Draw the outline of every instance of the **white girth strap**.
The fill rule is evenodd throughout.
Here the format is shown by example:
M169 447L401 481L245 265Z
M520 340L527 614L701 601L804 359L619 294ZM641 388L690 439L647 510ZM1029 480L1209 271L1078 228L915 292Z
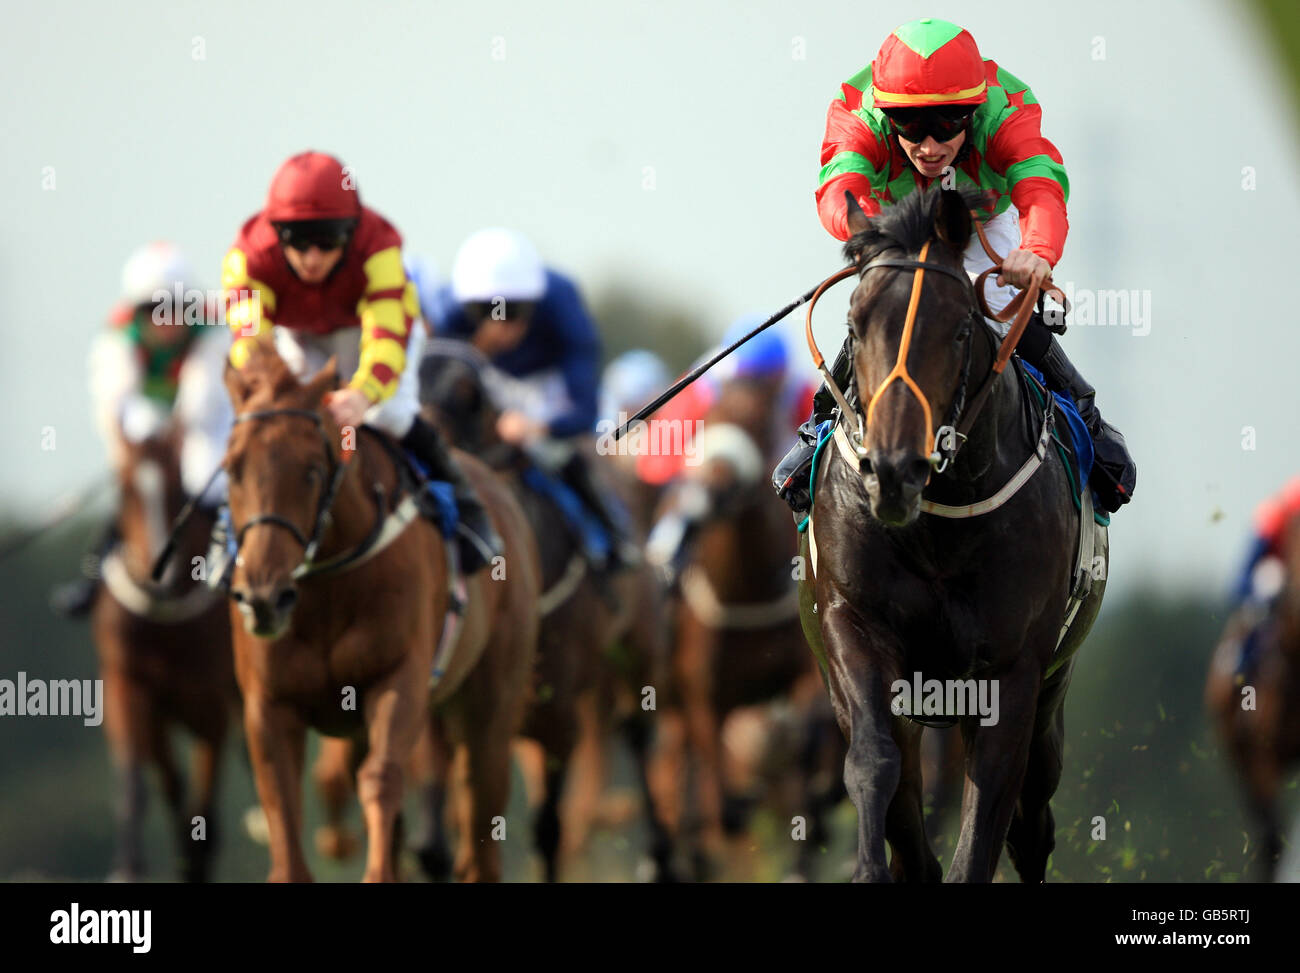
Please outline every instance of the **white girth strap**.
M196 585L180 597L163 597L132 579L119 553L116 549L104 559L101 568L101 576L107 591L131 614L160 624L179 624L197 617L211 608L216 601L224 599L224 595L201 583Z
M540 617L546 617L556 610L572 596L588 572L586 559L580 554L574 554L569 560L561 577L549 588L540 595L538 605Z
M799 613L799 599L797 586L792 584L787 593L772 601L747 603L722 603L704 571L693 565L682 574L681 587L684 600L701 622L712 628L727 630L753 630L771 627L796 618Z

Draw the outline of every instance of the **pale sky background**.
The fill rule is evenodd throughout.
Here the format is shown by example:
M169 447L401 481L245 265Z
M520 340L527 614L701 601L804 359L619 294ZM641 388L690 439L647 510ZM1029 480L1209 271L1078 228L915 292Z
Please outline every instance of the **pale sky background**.
M1150 291L1150 334L1137 338L1128 327L1074 327L1063 342L1098 391L1102 412L1124 431L1140 465L1137 501L1117 515L1111 534L1114 585L1225 584L1241 555L1253 505L1295 472L1297 329L1283 293L1296 274L1295 127L1280 75L1248 11L1232 3L1103 1L1043 8L1018 2L656 3L138 2L51 2L7 7L1 40L0 317L4 331L1 506L14 517L35 516L53 497L89 482L105 462L89 416L85 353L115 296L122 262L134 247L153 238L177 239L215 287L222 255L242 221L258 209L277 164L305 147L331 151L356 168L363 200L393 220L411 248L446 269L463 237L484 224L510 224L530 234L550 261L593 290L616 280L653 300L658 293L694 307L716 335L740 313L776 309L839 266L838 245L819 225L813 199L826 106L842 82L870 60L892 27L919 16L944 16L970 29L982 51L1028 83L1044 107L1044 132L1062 150L1071 183L1069 243L1055 278L1082 288ZM823 349L837 345L847 290L821 304ZM57 449L40 449L45 426L56 429ZM1257 449L1243 450L1243 426L1256 428ZM44 167L54 167L55 190L42 189ZM1245 166L1253 167L1257 189L1243 190Z

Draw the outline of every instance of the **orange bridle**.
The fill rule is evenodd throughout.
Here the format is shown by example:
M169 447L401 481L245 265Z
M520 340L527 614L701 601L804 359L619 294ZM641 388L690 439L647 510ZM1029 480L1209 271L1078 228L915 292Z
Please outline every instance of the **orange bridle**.
M851 442L860 459L865 457L865 427L870 425L874 408L886 389L895 381L901 380L922 405L926 434L924 454L936 465L942 458L936 450L936 437L928 398L910 374L906 365L924 280L926 259L931 241L926 240L916 260L876 260L863 266L853 265L831 275L817 288L809 302L806 314L806 338L814 363L845 416L857 415L859 429L850 433ZM913 269L914 277L897 358L892 369L868 401L865 420L849 403L827 367L813 334L812 315L817 301L828 288L851 275L859 275L876 266ZM971 216L982 246L993 265L978 275L974 283L977 308L984 316L1003 323L1014 318L985 380L964 416L954 416L952 421L963 420L954 430L956 437L964 438L980 409L993 381L1008 363L1036 305L1041 290L1048 293L1068 310L1064 295L1051 282L1050 276L1041 284L1034 282L1019 292L1000 312L992 313L983 292L988 275L1002 271L1002 259L992 248L976 213L972 211ZM947 267L935 264L930 268L966 281L970 278Z

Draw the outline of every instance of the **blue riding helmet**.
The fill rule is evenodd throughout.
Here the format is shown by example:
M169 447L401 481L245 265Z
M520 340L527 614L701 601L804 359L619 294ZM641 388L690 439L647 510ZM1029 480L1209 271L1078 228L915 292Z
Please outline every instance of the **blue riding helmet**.
M633 349L619 356L607 365L601 377L600 416L616 420L619 411L633 411L646 403L670 383L671 375L665 363L653 352L643 349Z
M787 347L783 339L775 329L769 328L741 346L728 360L730 366L718 378L780 378L785 375L789 362ZM765 320L764 316L754 314L741 317L732 324L722 338L721 346L726 347L742 337Z

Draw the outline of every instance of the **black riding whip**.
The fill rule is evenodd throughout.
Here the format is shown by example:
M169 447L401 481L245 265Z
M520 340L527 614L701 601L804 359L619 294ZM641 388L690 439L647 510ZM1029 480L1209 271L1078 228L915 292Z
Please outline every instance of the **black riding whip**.
M151 573L152 580L156 583L160 582L169 562L175 551L180 533L193 515L200 501L215 481L224 468L224 462L215 468L202 489L192 496L182 509L173 524L165 545L155 561Z
M705 362L693 369L652 401L643 407L614 432L614 441L621 439L632 425L650 415L703 375L707 371L742 345L781 320L796 308L808 301L816 290L816 286L781 309L740 338Z

